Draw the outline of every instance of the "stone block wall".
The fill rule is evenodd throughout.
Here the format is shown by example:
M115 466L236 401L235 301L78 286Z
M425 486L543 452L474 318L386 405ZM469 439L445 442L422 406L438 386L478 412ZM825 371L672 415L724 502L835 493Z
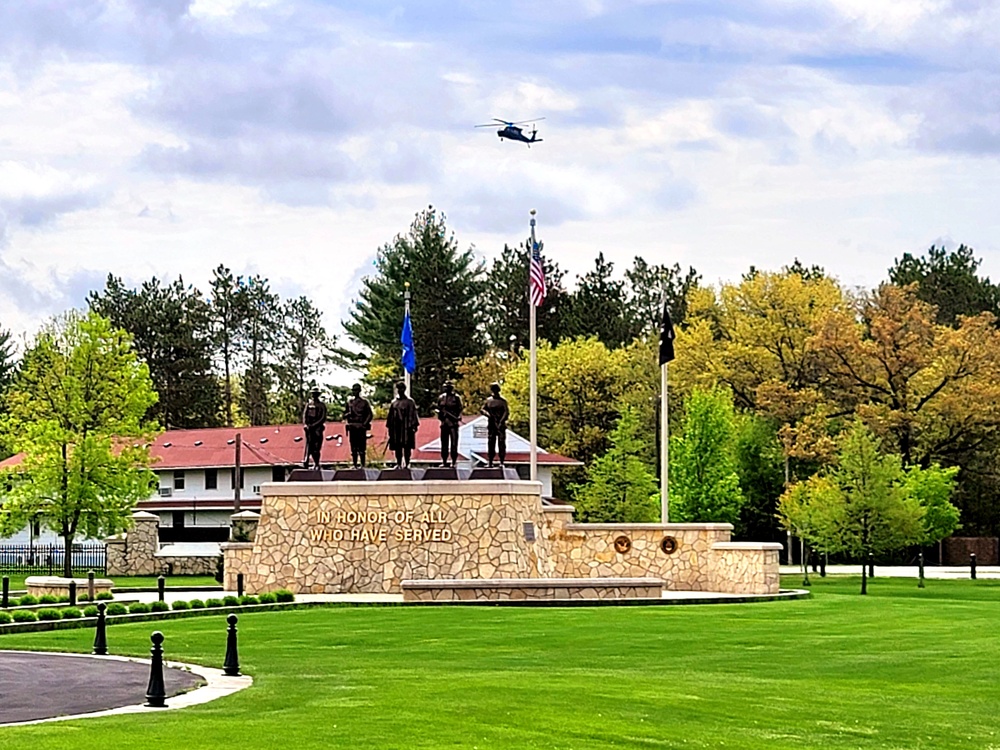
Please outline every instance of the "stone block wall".
M780 587L779 564L779 554L783 547L780 543L722 542L713 544L714 562L711 568L711 590L723 593L744 594L773 594L778 592Z
M474 481L287 483L264 485L261 513L245 584L250 594L285 587L296 593L400 593L402 579L453 578L533 578L550 576L553 571L547 539L538 532L541 519L540 487L536 482Z
M107 551L107 576L157 576L162 574L175 575L215 575L218 555L162 555L159 551L159 519L157 515L137 510L132 516L133 527L126 533L105 540Z
M107 576L120 575L138 576L145 575L159 575L161 571L156 562L155 556L159 548L158 530L159 526L159 516L143 511L136 511L132 516L133 526L127 533L106 539L107 555Z
M250 562L254 544L250 542L229 542L220 545L224 556L224 578L222 584L226 591L237 591L237 575L243 573L245 586L250 570ZM263 589L255 593L263 593ZM281 587L275 585L275 589Z
M246 590L253 594L287 587L296 593L400 593L403 579L485 579L660 578L667 590L765 594L778 592L778 545L730 543L730 524L575 524L572 506L542 506L539 483L509 481L425 482L295 482L264 485L260 520L253 543L231 543L224 546L227 589L235 589L235 574L244 572Z

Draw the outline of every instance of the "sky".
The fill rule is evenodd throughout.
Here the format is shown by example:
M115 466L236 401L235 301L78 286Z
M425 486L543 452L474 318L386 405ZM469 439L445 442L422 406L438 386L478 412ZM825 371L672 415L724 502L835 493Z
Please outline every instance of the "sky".
M649 262L694 266L707 283L736 280L751 266L774 271L796 259L823 267L847 286L872 287L903 252L922 253L932 245L971 245L983 260L982 272L1000 281L1000 55L1000 4L994 0L365 0L0 0L0 327L29 336L51 315L80 306L111 272L135 286L152 277L183 280L206 292L212 269L223 263L237 274L263 274L283 297L308 295L324 313L327 330L337 334L380 247L406 231L417 213L430 204L444 213L461 249L472 246L486 262L527 237L533 208L547 255L566 271L571 286L602 251L620 275L638 254ZM538 145L498 140L493 129L473 127L492 119L537 120Z

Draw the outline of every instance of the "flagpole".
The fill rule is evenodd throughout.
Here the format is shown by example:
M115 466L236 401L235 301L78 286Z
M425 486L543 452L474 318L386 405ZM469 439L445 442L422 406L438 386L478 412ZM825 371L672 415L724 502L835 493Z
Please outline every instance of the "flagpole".
M405 307L404 314L404 318L409 315L410 307L411 293L409 289L410 285L408 281L403 283L405 288L404 295L404 303ZM411 398L413 397L410 389L411 379L411 375L404 365L404 381L407 396Z
M668 411L668 364L664 362L661 366L661 411L660 415L661 423L661 448L660 452L661 468L660 474L661 478L661 523L669 523L669 515L668 475L669 459L669 434Z
M529 291L529 331L530 353L529 363L530 435L530 472L529 476L531 481L538 481L537 460L537 367L536 350L536 307L533 302ZM529 269L531 261L530 254L535 245L536 210L531 208L530 213L531 241L529 249Z

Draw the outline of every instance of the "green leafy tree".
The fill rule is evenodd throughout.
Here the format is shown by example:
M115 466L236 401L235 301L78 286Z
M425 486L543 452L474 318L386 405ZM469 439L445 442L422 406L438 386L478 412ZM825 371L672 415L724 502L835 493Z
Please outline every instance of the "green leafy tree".
M120 278L109 274L104 290L91 292L88 299L90 310L109 319L114 327L123 329L131 335L135 350L148 366L154 387L159 397L147 416L167 428L213 427L219 424L222 395L212 368L213 351L208 304L197 289L179 279L165 285L155 277L135 289L128 288Z
M580 519L587 522L653 522L659 520L659 496L656 478L641 458L644 442L639 421L633 409L625 408L610 435L611 448L590 466L587 482L569 487Z
M992 283L988 277L980 277L978 271L982 261L975 257L973 249L964 245L951 252L942 247L932 245L924 256L916 257L906 252L889 270L889 278L894 285L903 286L916 282L919 286L917 296L923 301L936 307L936 323L953 326L957 323L960 316L973 316L983 312L996 314L1000 300L1000 287Z
M7 469L0 479L8 487L0 515L0 534L9 535L36 519L61 536L65 544L64 575L72 575L72 541L80 534L92 537L117 533L126 528L136 501L149 496L156 477L148 468L150 460L147 445L154 427L144 419L156 399L148 369L133 350L129 335L93 312L84 316L74 311L43 329L24 357L23 366L9 395L9 412L0 424L0 439L24 456L20 465Z
M735 532L736 537L756 541L777 541L783 537L777 519L777 502L784 489L783 453L781 444L771 421L753 414L744 414L737 418L735 453L740 486L745 498Z
M923 533L919 543L923 545L932 545L951 535L960 525L960 510L949 501L955 490L958 467L943 468L935 463L928 468L912 467L907 468L903 480L903 491L909 497L915 498L924 509L922 520Z
M895 550L923 541L928 531L922 523L926 511L918 495L907 491L906 476L898 454L882 454L880 440L858 420L841 437L836 467L786 491L779 502L779 512L783 526L804 539L817 549L828 552L845 552L864 563L869 555ZM938 494L931 488L937 480L923 480L913 473L909 487L924 485L928 496ZM867 578L863 571L861 594L867 593Z
M495 349L516 351L528 346L529 313L528 294L528 274L529 240L515 248L505 245L501 255L493 261L486 276L484 295L484 309L487 336ZM536 314L537 337L556 344L565 336L564 316L569 297L563 286L563 271L542 253L542 261L546 284L546 297Z
M565 340L555 346L542 341L537 349L538 403L538 442L547 449L578 459L588 465L610 448L609 436L619 417L618 406L622 385L618 360L603 343L593 338ZM505 394L510 403L510 428L526 434L529 427L529 361L525 358L520 360L506 373Z
M611 350L629 343L639 334L629 313L626 300L626 281L612 278L614 268L612 263L605 260L603 253L599 253L595 261L595 267L578 279L577 288L571 293L565 320L566 335L577 337L595 336Z
M660 264L652 265L639 256L635 256L632 268L624 272L628 291L627 314L631 321L631 329L638 335L659 332L662 320L662 311L665 300L668 306L673 324L678 327L685 320L687 313L687 299L689 292L697 286L702 277L691 266L684 275L679 264L669 266Z
M456 377L458 364L467 357L481 355L486 349L481 327L484 284L482 264L476 261L472 248L461 252L453 235L448 234L445 215L431 207L417 215L407 234L399 236L379 250L375 263L376 274L365 278L344 327L350 337L365 350L363 365L368 371L368 382L377 387L376 398L386 398L391 392L392 380L402 377L400 336L404 314L404 289L407 282L412 294L410 313L418 368L412 378L412 396L423 413L429 413L444 381ZM390 377L386 377L386 365L392 365Z
M736 449L736 420L731 394L721 389L706 391L695 389L687 399L681 434L670 439L669 492L671 521L738 523L745 498L740 487Z
M10 331L0 327L0 406L2 406L2 398L13 381L17 371L17 362L15 348Z

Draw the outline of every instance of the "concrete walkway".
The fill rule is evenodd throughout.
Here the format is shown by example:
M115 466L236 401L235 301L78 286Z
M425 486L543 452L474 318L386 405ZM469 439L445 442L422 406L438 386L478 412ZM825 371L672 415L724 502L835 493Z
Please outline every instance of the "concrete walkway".
M970 579L970 566L937 566L927 565L924 569L924 575L926 579ZM918 566L883 566L875 565L875 577L887 577L918 578ZM827 575L842 575L861 576L861 565L831 565L826 568ZM977 579L1000 579L1000 566L977 566ZM780 570L783 575L801 575L802 569L800 565L790 566L783 565ZM809 572L810 577L817 577L819 573L814 573L811 566Z

